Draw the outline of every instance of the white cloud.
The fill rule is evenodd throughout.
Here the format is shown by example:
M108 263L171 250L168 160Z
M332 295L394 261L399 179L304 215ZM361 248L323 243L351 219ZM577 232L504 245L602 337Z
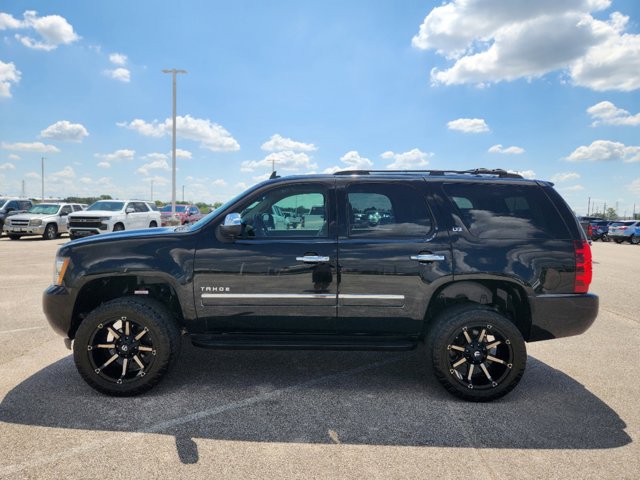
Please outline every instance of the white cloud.
M627 189L632 193L636 195L640 195L640 178L633 180L628 186L627 184Z
M489 132L490 130L484 119L472 118L461 118L448 122L447 125L448 129L453 130L460 131L466 133L480 133Z
M514 170L508 170L509 173L515 173L520 175L524 178L529 179L535 179L536 175L535 171L531 170L518 171Z
M136 174L137 173L144 175L149 175L149 170L155 170L172 171L167 161L163 159L158 159L143 165L136 170Z
M373 166L373 162L367 158L363 157L356 151L349 151L339 159L347 165L345 166L336 166L325 169L323 173L328 173L332 174L338 171L349 170L365 170L370 168Z
M318 148L313 144L296 141L289 138L285 138L278 134L274 134L270 139L261 146L262 151L277 152L290 150L291 151L314 151Z
M584 186L578 184L576 185L565 187L560 188L559 190L563 192L575 192L584 190Z
M1 148L6 150L19 151L33 152L44 153L57 153L61 151L58 148L52 145L46 144L40 142L24 143L19 142L17 143L11 143L1 142Z
M47 138L60 141L82 142L83 138L89 135L87 129L81 124L74 124L66 120L61 120L51 125L39 133L42 138Z
M107 169L111 167L111 163L106 161L101 161L103 162L100 162L96 165L100 168Z
M113 53L109 55L109 61L115 65L122 66L126 65L128 58L126 55L118 53Z
M221 179L218 179L211 182L212 185L218 187L225 187L227 186L227 182L225 180Z
M626 146L622 143L605 140L596 140L588 146L581 146L574 150L565 160L575 162L597 162L621 160L627 163L636 162L640 162L640 146Z
M13 17L12 15L2 12L0 12L0 30L11 29L17 29L21 27L21 22Z
M212 122L208 119L199 119L186 115L186 116L176 116L176 127L178 139L179 137L200 142L200 147L215 151L236 151L240 149L240 145L231 135L228 131L221 126ZM134 119L131 123L122 122L116 124L119 126L133 130L145 136L160 137L167 135L171 135L172 129L172 118L167 118L162 124L154 120L152 124L140 119Z
M536 78L554 71L567 72L574 84L597 90L617 90L628 91L640 88L640 35L624 33L629 19L618 12L613 12L606 21L593 18L591 14L609 8L611 0L532 0L454 0L430 10L412 41L414 47L425 50L434 50L453 64L443 70L434 68L431 73L432 83L448 85L470 83L479 85L522 78Z
M21 78L21 72L16 69L14 63L5 63L0 60L0 97L11 97L11 86L18 84Z
M130 71L124 67L120 67L112 70L105 70L103 73L113 79L126 83L130 82Z
M15 170L15 168L16 168L14 164L9 162L5 162L5 163L0 164L0 170Z
M523 154L525 151L522 147L512 146L504 148L501 144L496 144L489 148L488 153L513 154Z
M63 169L57 172L51 174L50 177L54 178L55 179L68 179L75 178L76 174L72 167L66 165Z
M262 160L258 161L244 161L241 165L241 171L247 172L251 172L259 168L270 168L275 164L275 170L294 171L306 171L308 174L311 170L319 168L317 164L313 163L311 158L306 153L290 151L284 151L280 152L275 152L268 155Z
M40 174L39 174L35 172L29 172L24 176L27 178L39 179L41 178Z
M561 172L563 173L558 173L554 175L551 177L551 181L555 183L560 183L581 178L581 175L575 172Z
M39 35L40 39L37 40L29 36L17 34L15 36L23 45L29 48L46 51L50 51L55 49L61 45L68 45L80 39L80 37L75 33L73 28L64 17L57 15L51 15L39 17L36 11L24 11L22 22L8 15L0 19L0 29L16 29L32 30Z
M191 159L192 157L192 152L185 150L177 148L176 149L176 158L183 159ZM171 155L171 152L168 154Z
M9 154L8 157L9 159L14 160L19 160L22 158L19 155L15 154Z
M162 160L166 161L169 157L170 154L168 154L153 152L155 153L150 153L142 157L142 158L150 160Z
M412 149L412 150L402 153L397 154L391 151L387 151L382 154L381 157L388 160L393 159L393 163L387 166L387 169L407 170L416 169L427 166L428 164L428 159L432 157L434 153L423 152L416 148Z
M593 120L592 126L606 125L625 126L640 126L640 113L632 115L626 110L617 107L612 103L608 101L602 101L588 108L587 111Z
M106 154L95 154L94 157L101 158L109 162L113 161L124 160L133 160L135 154L135 150L125 149L120 149L112 153Z

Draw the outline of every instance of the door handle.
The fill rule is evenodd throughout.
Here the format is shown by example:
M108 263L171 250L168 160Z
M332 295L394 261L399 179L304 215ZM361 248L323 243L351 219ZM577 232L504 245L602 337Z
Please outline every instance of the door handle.
M417 255L412 255L409 259L414 260L420 262L426 262L443 261L445 260L445 256L441 255L431 254L419 254Z
M327 256L307 255L306 255L301 257L296 257L296 260L299 261L306 263L313 263L328 262L331 258Z

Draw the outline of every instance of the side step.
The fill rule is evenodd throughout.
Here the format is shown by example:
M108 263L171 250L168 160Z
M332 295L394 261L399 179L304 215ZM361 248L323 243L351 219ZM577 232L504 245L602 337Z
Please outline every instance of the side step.
M414 339L391 337L345 336L315 335L268 335L212 334L190 334L193 345L198 347L216 349L247 349L258 350L263 349L286 350L382 350L393 351L412 350L417 346L418 340Z

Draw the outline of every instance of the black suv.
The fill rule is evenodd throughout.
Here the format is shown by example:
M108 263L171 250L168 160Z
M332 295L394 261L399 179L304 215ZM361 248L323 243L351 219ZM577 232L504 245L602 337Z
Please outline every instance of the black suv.
M210 348L351 349L407 350L426 340L427 363L448 391L470 401L494 400L512 391L523 375L527 358L525 343L579 334L588 329L598 315L598 297L588 292L592 271L590 246L574 215L550 183L525 179L505 171L480 169L460 172L426 171L351 171L334 174L273 178L255 186L191 226L107 234L68 243L57 252L55 283L44 292L44 310L51 325L73 349L78 371L93 388L110 395L134 395L154 387L178 356L181 332L188 333L194 345ZM293 227L274 220L273 211L293 212L303 218L314 210L314 217Z

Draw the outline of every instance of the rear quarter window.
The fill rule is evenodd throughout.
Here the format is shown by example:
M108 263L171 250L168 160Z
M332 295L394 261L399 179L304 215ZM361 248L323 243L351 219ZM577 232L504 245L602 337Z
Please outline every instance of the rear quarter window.
M542 189L536 185L491 184L485 183L456 183L443 185L443 189L451 201L454 214L473 236L484 239L569 238L570 234L558 211Z

